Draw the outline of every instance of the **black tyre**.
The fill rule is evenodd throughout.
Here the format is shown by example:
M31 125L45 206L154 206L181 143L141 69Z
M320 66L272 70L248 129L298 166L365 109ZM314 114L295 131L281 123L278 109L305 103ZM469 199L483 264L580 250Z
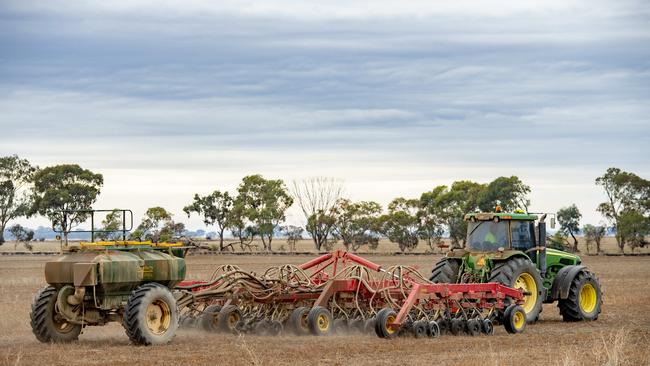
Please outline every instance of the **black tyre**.
M478 319L471 319L467 321L467 326L466 330L468 335L473 336L477 336L481 334L481 321Z
M206 307L203 312L200 316L198 322L201 329L210 332L218 332L218 318L221 307L220 305L211 305Z
M449 334L450 332L451 325L450 320L442 318L439 318L437 322L440 330L440 334L443 335Z
M460 266L460 261L456 259L448 258L442 258L434 267L431 274L430 281L436 283L456 283L458 279L458 274Z
M299 336L306 335L310 333L308 322L309 308L305 307L299 307L294 310L289 318L287 326L294 334Z
M602 293L599 282L595 275L588 271L581 271L576 276L571 283L569 290L568 298L558 300L558 306L564 321L596 320L601 312L602 300Z
M220 331L234 334L238 332L238 325L243 319L242 315L239 309L236 305L229 305L222 307L217 318L217 329Z
M438 323L435 321L430 321L428 324L428 336L432 338L439 338L441 334L441 330Z
M415 338L422 338L427 337L428 323L425 321L415 321L412 326L411 331L412 333Z
M525 330L527 324L525 311L523 307L519 305L512 304L506 308L503 317L503 323L505 328L507 332L512 334L521 333Z
M458 335L462 334L465 330L466 325L464 320L462 319L452 319L450 323L450 327L449 329L452 335Z
M489 319L484 319L482 322L482 332L487 335L491 335L494 334L494 327L493 322Z
M308 324L311 334L318 336L326 336L332 333L333 324L333 320L331 312L327 309L320 306L318 306L311 309L308 314Z
M393 310L389 308L384 308L378 312L375 321L375 333L381 338L392 338L398 335L399 329L393 325L397 318L397 313Z
M81 325L70 323L55 311L58 291L54 288L49 286L41 289L35 297L31 307L30 320L32 331L39 341L45 343L64 343L76 341L82 329Z
M544 298L544 290L541 277L536 267L529 259L521 257L516 257L503 261L497 262L491 272L489 282L496 282L512 288L521 289L530 294L524 296L524 304L521 306L525 309L527 323L535 322L539 317L541 311ZM510 300L508 298L505 305L508 305Z
M148 283L138 287L137 289L133 291L127 302L124 314L123 325L129 338L134 344L141 345L151 345L164 344L170 342L174 336L178 325L178 313L175 299L168 288L156 283Z

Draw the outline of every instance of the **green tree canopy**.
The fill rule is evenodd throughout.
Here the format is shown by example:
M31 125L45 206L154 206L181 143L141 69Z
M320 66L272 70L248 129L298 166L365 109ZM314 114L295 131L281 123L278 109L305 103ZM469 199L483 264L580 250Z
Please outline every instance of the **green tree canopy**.
M220 242L219 247L222 252L224 248L224 232L230 225L229 220L231 211L234 204L234 200L228 192L223 192L216 190L208 196L202 196L195 194L193 203L183 208L183 211L189 216L194 212L202 216L204 224L207 226L215 225L218 233Z
M238 190L239 198L245 217L252 222L260 236L265 250L272 251L272 241L275 231L278 226L285 218L285 212L293 203L293 199L289 194L283 180L268 180L259 175L251 175L243 178Z
M650 181L644 179L633 173L623 171L618 168L613 167L608 169L605 173L596 179L596 184L602 186L608 199L599 205L597 209L602 215L616 227L616 239L620 250L623 251L629 234L636 235L638 229L644 225L638 224L633 221L642 217L647 218L650 213ZM633 240L634 244L638 244L638 238ZM622 220L622 215L626 215L625 220ZM631 224L633 227L626 227Z
M417 213L420 205L419 200L413 199L407 199L399 197L393 200L388 206L388 213L381 217L381 229L391 242L397 243L400 251L412 250L417 247L419 240L420 226Z
M87 219L90 213L78 211L90 209L100 193L100 189L103 184L103 176L82 168L75 164L65 164L45 168L35 173L34 178L34 192L33 196L34 204L30 214L37 213L46 217L52 222L53 226L58 228L63 232L66 245L68 233L76 226Z
M505 211L513 211L517 209L521 209L527 212L530 202L527 197L530 192L530 187L522 182L516 175L509 177L498 177L487 185L478 198L478 206L481 211L488 212L492 212L498 204Z
M31 165L28 160L19 158L16 154L11 156L0 157L0 245L4 244L4 231L9 221L18 217L27 215L32 204L29 189L37 168Z
M579 231L580 225L580 220L582 215L576 205L574 203L570 206L559 209L557 213L557 219L560 226L560 231L566 235L570 235L573 240L573 244L572 248L574 252L578 252L578 241L574 235Z
M171 240L176 236L180 236L185 229L184 224L174 222L172 218L172 214L162 207L156 206L157 207L152 207L147 210L139 226L132 232L131 237L138 240L150 240L154 242L166 242Z
M582 230L584 234L587 249L588 253L591 244L596 244L596 253L599 254L601 253L601 239L605 236L606 232L606 228L603 226L597 226L589 224L585 224Z
M96 237L101 240L115 240L121 237L122 233L120 231L123 227L123 211L116 209L106 214L105 218L101 221L101 230L105 232L95 233Z
M380 224L379 220L382 210L381 206L378 202L368 201L353 202L347 199L339 199L333 210L334 226L334 232L337 238L341 239L346 250L355 252L363 246L368 246L372 249L376 248L379 242L379 236Z

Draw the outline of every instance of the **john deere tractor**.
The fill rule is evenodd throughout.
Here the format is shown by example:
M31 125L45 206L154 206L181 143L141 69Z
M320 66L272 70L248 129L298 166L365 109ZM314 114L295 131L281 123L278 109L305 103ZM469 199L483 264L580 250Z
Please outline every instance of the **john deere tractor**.
M39 341L59 343L75 341L84 327L103 325L112 321L121 322L130 340L135 344L146 345L167 343L172 339L178 326L179 317L175 298L171 289L184 279L186 268L182 243L131 242L125 240L127 228L123 227L121 241L96 242L92 240L96 231L92 231L91 241L69 249L56 259L45 264L45 280L47 284L35 296L30 315L33 333ZM122 210L123 218L130 211Z
M508 213L502 212L497 208L497 213L472 213L465 215L464 220L468 222L466 249L453 249L433 267L430 281L440 283L458 283L495 282L523 290L525 297L524 309L526 313L526 322L532 322L538 320L543 304L557 302L560 313L565 321L596 320L601 311L602 295L599 282L595 275L584 266L577 255L546 247L546 213L540 216L521 212Z

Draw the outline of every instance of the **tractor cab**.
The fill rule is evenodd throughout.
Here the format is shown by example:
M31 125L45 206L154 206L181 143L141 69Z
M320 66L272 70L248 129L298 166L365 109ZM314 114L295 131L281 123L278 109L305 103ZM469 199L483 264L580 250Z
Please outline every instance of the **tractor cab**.
M506 250L516 250L525 252L532 248L536 247L535 226L535 221L539 218L535 215L522 213L473 213L465 215L465 221L468 221L467 240L467 248L473 252L494 252Z

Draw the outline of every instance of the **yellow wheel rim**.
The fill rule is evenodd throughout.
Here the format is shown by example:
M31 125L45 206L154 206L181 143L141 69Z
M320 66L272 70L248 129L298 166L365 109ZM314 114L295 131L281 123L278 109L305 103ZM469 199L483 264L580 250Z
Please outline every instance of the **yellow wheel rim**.
M228 320L229 327L232 329L234 329L237 323L239 322L240 318L239 314L235 312L234 312L229 315Z
M586 313L590 313L594 311L596 307L597 303L597 291L591 283L587 283L581 288L579 302L581 310Z
M149 330L154 334L159 335L164 334L169 328L171 324L171 320L172 316L170 307L167 303L161 300L156 300L148 305L146 311L146 325Z
M513 321L514 327L516 330L520 330L524 327L525 323L525 313L524 313L520 311L516 311L513 315Z
M529 273L522 273L516 279L513 287L521 290L530 294L524 296L524 302L522 306L527 314L533 311L537 302L537 287L534 277Z
M323 332L325 332L329 329L329 325L330 323L328 317L324 314L320 314L317 319L317 325L319 330Z
M392 315L387 316L385 324L385 328L388 334L392 334L396 332L396 330L393 324L396 320L396 316L391 314Z

